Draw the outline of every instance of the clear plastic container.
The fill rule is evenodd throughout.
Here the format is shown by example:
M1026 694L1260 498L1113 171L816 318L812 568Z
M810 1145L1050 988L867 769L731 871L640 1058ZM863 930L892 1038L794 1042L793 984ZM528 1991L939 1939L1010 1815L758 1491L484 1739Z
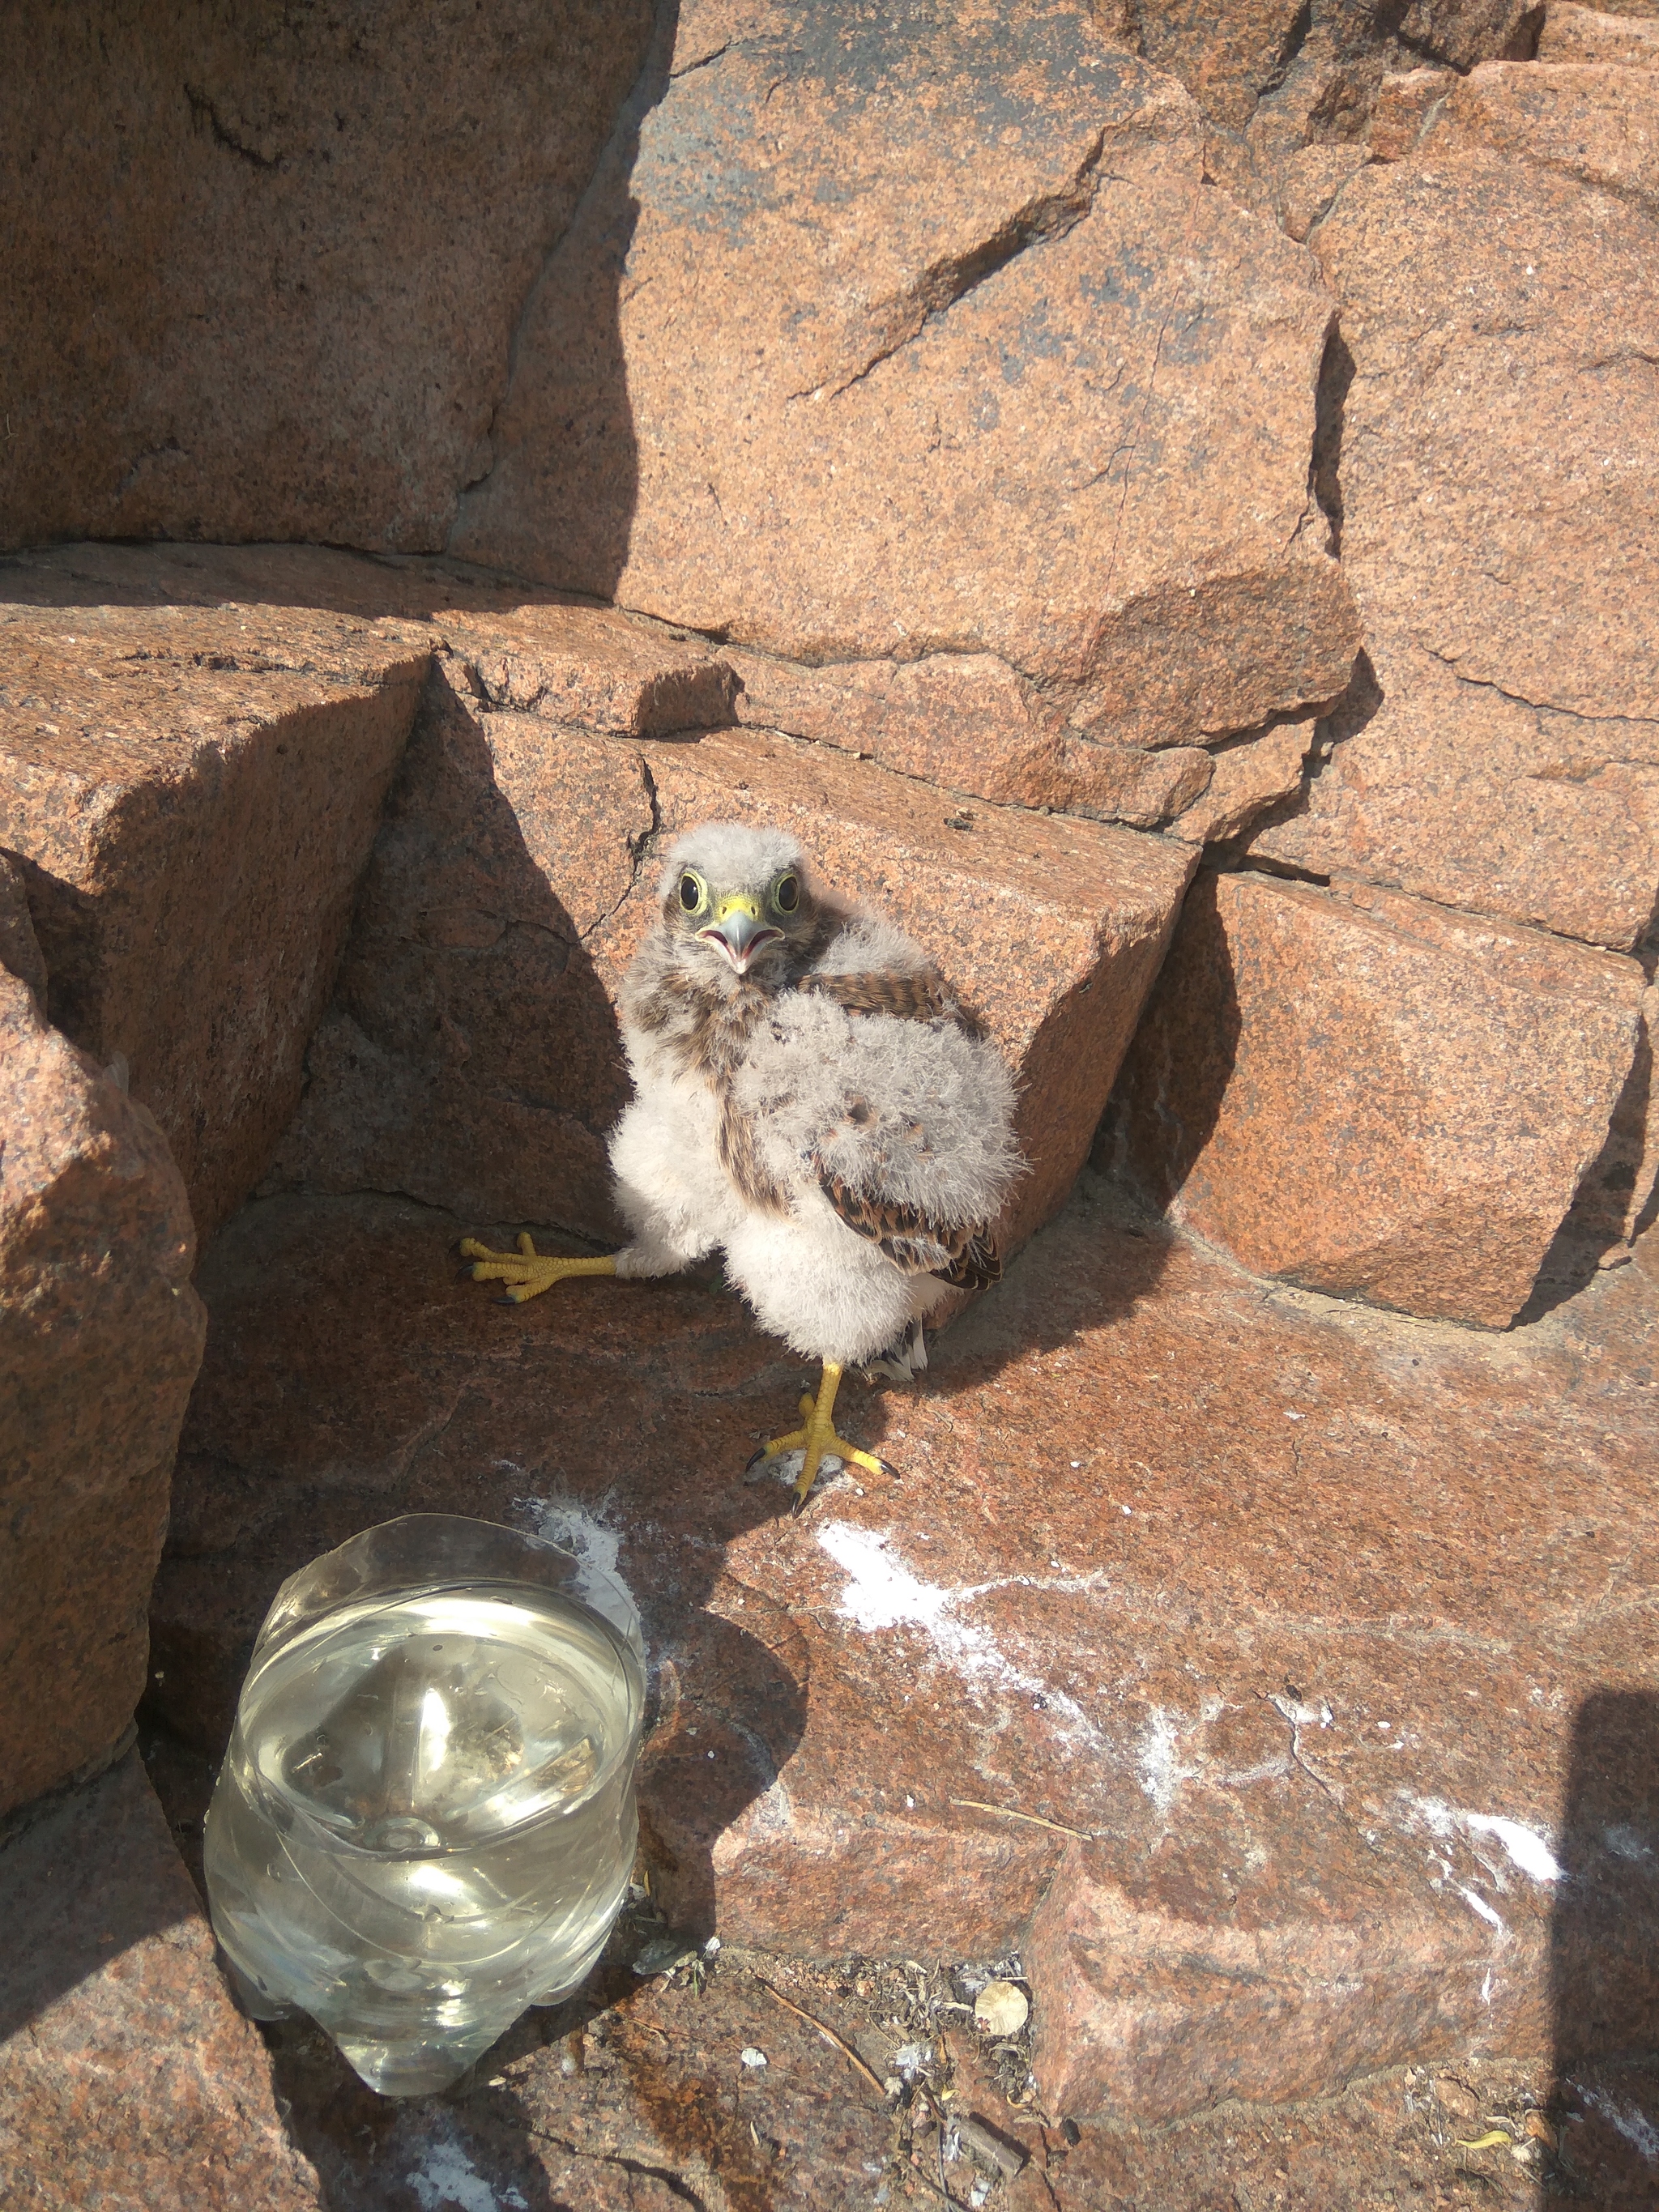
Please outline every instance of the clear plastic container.
M258 2019L302 2009L325 2028L368 2085L390 2095L431 2093L459 2077L526 2007L564 1996L591 1971L627 1890L636 1841L635 1774L643 1708L642 1650L637 1616L623 1587L589 1562L523 1533L459 1516L420 1515L371 1528L285 1582L259 1632L206 1825L205 1869L213 1923L246 2008Z

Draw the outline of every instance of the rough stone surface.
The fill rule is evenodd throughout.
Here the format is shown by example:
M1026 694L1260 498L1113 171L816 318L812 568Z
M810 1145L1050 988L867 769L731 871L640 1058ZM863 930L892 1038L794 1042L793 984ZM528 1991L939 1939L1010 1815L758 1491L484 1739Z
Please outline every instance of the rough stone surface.
M1492 58L1525 58L1534 51L1546 10L1538 0L1412 0L1399 26L1401 37L1418 51L1464 72Z
M1620 122L1646 73L1538 67L1482 69L1466 82L1413 158L1357 174L1311 236L1338 291L1352 375L1339 359L1328 388L1344 567L1361 605L1379 696L1312 781L1307 799L1254 838L1252 850L1323 876L1349 871L1453 906L1498 914L1615 948L1634 947L1650 922L1659 876L1659 638L1649 614L1659 592L1659 551L1650 520L1659 495L1659 226L1650 200L1594 190L1563 171L1572 122L1598 114L1631 173L1641 125ZM1504 137L1504 153L1470 143L1477 130ZM1441 152L1440 134L1454 108L1463 118ZM1593 136L1583 162L1603 161Z
M1151 750L1128 744L1095 742L1066 726L1063 716L994 654L934 654L904 665L885 660L842 663L822 669L734 649L727 656L742 679L736 709L740 722L837 745L909 775L1002 804L1053 809L1151 829L1180 814L1206 791L1212 774L1209 756L1198 744L1171 744Z
M1454 92L1460 81L1450 68L1431 64L1384 76L1380 82L1366 137L1370 159L1388 162L1403 158L1413 149L1434 112Z
M1296 148L1274 166L1271 193L1271 213L1290 236L1298 240L1305 240L1316 222L1322 219L1348 179L1370 158L1364 144L1340 142Z
M213 1936L140 1762L131 1754L112 1771L52 1808L0 1850L0 1911L9 1936L0 1957L0 2172L14 2212L319 2212L315 2172L285 2137L273 2096L269 2059L256 2030L237 2013L215 1965Z
M1629 1246L1656 1218L1656 1188L1659 1184L1659 1086L1654 1080L1654 1046L1659 1033L1659 985L1650 983L1642 996L1637 1048L1600 1152L1585 1174L1557 1237L1542 1281L1576 1287L1592 1264L1604 1267L1624 1264Z
M684 631L672 634L681 643L606 609L532 604L491 614L439 614L447 638L486 704L599 731L653 738L723 726L731 722L738 677L729 661L690 644Z
M1133 11L1139 24L1139 50L1153 65L1177 76L1214 122L1237 129L1249 122L1261 95L1282 81L1287 64L1307 32L1304 0L1247 0L1247 4L1218 9L1194 0L1143 0Z
M1346 177L1368 160L1395 160L1408 150L1435 101L1451 89L1460 73L1494 58L1523 58L1531 53L1544 10L1522 0L1423 0L1423 3L1379 8L1373 0L1317 0L1293 13L1267 3L1203 12L1183 0L1136 0L1115 34L1174 70L1194 94L1206 117L1205 173L1243 206L1301 240L1332 203Z
M1195 886L1103 1132L1103 1157L1126 1168L1158 1202L1256 1271L1420 1314L1502 1328L1521 1310L1582 1179L1603 1148L1637 1047L1644 978L1637 963L1355 884L1346 897L1257 875L1220 875Z
M462 485L489 468L488 434L520 307L544 257L565 230L643 54L653 13L646 0L441 0L439 4L235 9L190 0L167 9L46 10L26 19L29 64L0 87L0 199L8 207L0 543L88 536L313 539L376 548L441 547Z
M1516 2212L1589 2190L1601 2212L1649 2212L1652 2171L1626 2134L1654 2104L1651 2066L1587 2067L1576 2090L1500 2063L1462 2057L1454 2069L1389 2069L1327 2100L1274 2108L1237 2105L1153 2130L1049 2112L1017 2073L1027 2053L992 2055L965 2029L960 1977L855 1958L830 1970L732 1946L679 1974L641 1984L627 1969L624 1944L576 2002L521 2021L469 2081L445 2098L389 2104L366 2093L320 2037L287 2028L276 2038L276 2078L331 2201L360 2212L428 2212L430 2203L558 2204L588 2212L665 2212L690 2200L712 2212L866 2212L872 2203L927 2201L924 2180L943 2170L954 2202L988 2201L992 2212L1100 2212L1103 2207L1234 2212L1243 2203L1307 2212L1422 2202L1446 2211L1472 2203ZM1470 2115L1493 2116L1501 2140L1470 2152ZM1571 2166L1546 2149L1540 2126L1571 2143Z
M1258 739L1223 750L1214 757L1212 776L1202 794L1170 824L1173 835L1196 844L1233 839L1276 802L1297 794L1302 790L1304 765L1313 739L1310 724L1299 722L1283 725Z
M1638 66L1659 66L1659 21L1644 19L1643 15L1606 12L1557 1L1549 6L1537 52L1538 61L1552 64L1609 63Z
M883 2061L902 2045L891 2032L872 2033L849 1980L805 1972L793 1962L747 1954L714 1961L694 1985L688 1975L641 1982L621 1957L610 1960L576 2002L529 2016L504 2038L471 2079L449 2097L388 2103L362 2090L322 2039L290 2027L276 2039L276 2075L294 2110L293 2125L336 2201L359 2212L414 2212L427 2201L465 2206L524 2203L586 2212L672 2212L690 2203L712 2212L834 2212L868 2206L884 2174L893 2172L897 2128L884 2099L835 2047L768 1991L776 1989ZM887 1990L904 1989L902 1974L880 1977ZM744 2051L759 2052L765 2063L744 2065Z
M891 1461L899 1480L842 1482L792 1521L787 1488L739 1478L756 1442L791 1413L803 1370L711 1285L586 1284L509 1310L459 1277L450 1247L466 1224L390 1199L276 1199L247 1207L204 1264L213 1346L191 1413L155 1617L157 1717L215 1752L254 1626L283 1575L360 1526L405 1510L473 1512L610 1547L644 1609L657 1712L641 1790L652 1892L675 1926L805 1955L1022 1961L1042 2112L1143 2121L1244 2099L1322 2094L1384 2065L1504 2055L1548 2063L1553 1972L1564 1987L1599 1957L1603 2049L1645 2047L1654 2031L1654 1902L1595 1826L1653 1826L1651 1735L1598 1718L1606 1690L1652 1700L1655 1257L1650 1248L1532 1329L1492 1339L1262 1285L1190 1243L1114 1214L1091 1185L936 1350L921 1388L848 1401L851 1434ZM1526 1830L1575 1869L1567 1917L1534 1850Z
M183 1186L153 1118L43 1019L31 991L10 972L0 969L0 1815L106 1759L127 1727L145 1678L148 1596L166 1525L172 1457L203 1345L204 1312L189 1281L196 1247Z
M683 7L672 55L658 52L568 238L550 260L526 313L489 477L465 495L451 550L809 663L994 655L1060 706L1066 725L1098 741L1157 747L1241 731L1341 689L1358 636L1306 481L1314 391L1330 302L1310 258L1203 187L1200 118L1176 83L1101 40L1081 9L1040 0L985 18L934 4L866 21L792 0Z
M975 805L830 749L754 731L714 732L694 743L626 742L514 712L483 712L440 679L412 740L365 885L335 1002L312 1045L307 1098L274 1163L267 1188L393 1189L495 1218L508 1214L615 1237L603 1141L627 1094L614 1010L615 986L653 915L658 852L678 830L712 817L780 820L793 829L830 884L886 907L931 952L981 1016L1024 1085L1018 1135L1035 1171L1019 1185L1003 1234L1017 1243L1060 1204L1083 1158L1174 921L1191 863L1183 850L1093 823Z
M15 861L0 852L0 965L43 1000L46 987L45 963L33 930L23 873Z
M282 567L243 578L250 596L207 606L141 603L152 592L147 554L65 554L0 563L0 843L21 860L47 975L51 1018L101 1062L125 1061L134 1093L157 1117L184 1176L199 1229L210 1235L252 1185L298 1100L304 1045L325 1001L385 793L411 720L431 641L411 623L363 622L281 599Z
M1525 160L1540 170L1572 179L1614 200L1627 200L1645 208L1650 217L1659 211L1659 147L1654 143L1655 81L1644 72L1612 64L1540 65L1494 63L1483 65L1459 82L1434 125L1434 154L1486 148Z

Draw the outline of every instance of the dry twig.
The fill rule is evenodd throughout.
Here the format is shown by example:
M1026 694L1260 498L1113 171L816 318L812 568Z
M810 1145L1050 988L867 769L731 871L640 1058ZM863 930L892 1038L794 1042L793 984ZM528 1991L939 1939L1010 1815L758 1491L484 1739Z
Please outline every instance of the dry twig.
M1081 1842L1093 1840L1092 1834L1046 1819L1012 1808L997 1806L978 1801L964 1800L952 1797L948 1802L952 1807L979 1810L995 1816L1038 1826Z
M754 1978L763 1990L787 2009L813 2027L821 2037L842 2052L884 2100L886 2094L884 2084L850 2043L834 2030L789 1999L763 1977L757 1974Z

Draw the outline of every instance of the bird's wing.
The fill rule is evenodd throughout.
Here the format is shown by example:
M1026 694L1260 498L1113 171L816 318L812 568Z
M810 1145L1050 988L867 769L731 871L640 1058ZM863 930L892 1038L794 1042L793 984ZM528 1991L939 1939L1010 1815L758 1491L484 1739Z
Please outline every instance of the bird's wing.
M997 1260L988 1231L1021 1165L1012 1141L1012 1083L995 1049L945 1017L897 1016L888 1011L851 1012L825 993L794 992L774 1001L770 1017L754 1031L732 1090L733 1111L749 1123L757 1165L797 1196L820 1195L848 1229L877 1246L901 1270L975 1287L996 1279ZM861 987L866 970L849 971Z
M802 993L821 996L855 1014L887 1014L903 1020L949 1021L973 1035L983 1034L981 1025L963 1007L930 957L884 915L860 908L851 912L818 949L796 986Z
M810 972L800 980L799 990L824 997L853 1013L886 1013L901 1018L927 1020L940 1018L954 1011L954 1002L938 974L926 970L912 974L871 969L846 973Z
M960 1288L980 1289L1000 1281L1002 1273L1001 1259L984 1224L952 1226L929 1218L923 1208L853 1191L814 1154L819 1188L842 1222L860 1236L873 1243L905 1273L929 1273Z

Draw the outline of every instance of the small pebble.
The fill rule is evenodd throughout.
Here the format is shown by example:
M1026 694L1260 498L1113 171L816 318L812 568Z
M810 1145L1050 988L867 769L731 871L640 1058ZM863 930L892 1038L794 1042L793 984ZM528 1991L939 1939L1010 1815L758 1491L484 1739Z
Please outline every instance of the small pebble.
M1480 2102L1474 2093L1453 2076L1443 2075L1435 2078L1432 2086L1435 2095L1441 2106L1461 2118L1472 2119L1480 2113Z
M1029 2002L1022 1990L1010 1981L996 1979L987 1983L975 1998L974 2008L975 2022L980 2028L998 2037L1016 2034L1025 2024L1030 2014Z
M740 2053L741 2062L744 2067L752 2069L760 2069L768 2066L769 2061L766 2054L756 2047L745 2046Z

